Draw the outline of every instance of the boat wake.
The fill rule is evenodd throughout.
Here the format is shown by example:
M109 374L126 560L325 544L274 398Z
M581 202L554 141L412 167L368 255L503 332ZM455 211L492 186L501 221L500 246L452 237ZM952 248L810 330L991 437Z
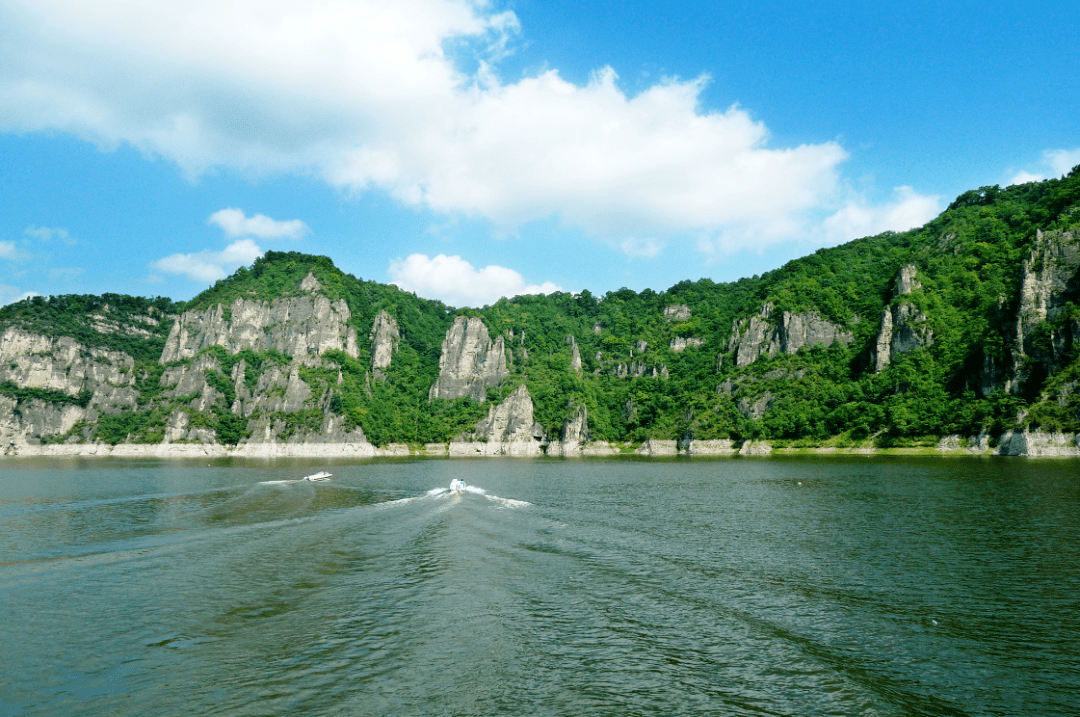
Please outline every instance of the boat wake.
M439 497L441 496L462 498L462 492L466 492L481 496L503 507L516 508L531 506L530 502L504 498L494 495L490 495L483 489L477 486L467 485L460 491L452 491L447 488L441 488L433 489L425 495Z

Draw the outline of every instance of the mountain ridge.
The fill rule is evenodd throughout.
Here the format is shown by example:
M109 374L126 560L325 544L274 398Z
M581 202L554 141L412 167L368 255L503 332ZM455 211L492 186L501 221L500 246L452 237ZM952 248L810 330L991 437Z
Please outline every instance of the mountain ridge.
M902 233L888 232L817 251L773 271L734 282L684 281L666 290L519 296L478 308L456 308L339 271L328 257L272 251L186 302L115 295L35 297L0 309L0 445L6 454L147 451L171 455L199 450L248 455L362 455L417 453L468 455L616 453L752 453L770 450L928 450L1079 455L1080 405L1080 166L1061 179L965 192L928 225Z

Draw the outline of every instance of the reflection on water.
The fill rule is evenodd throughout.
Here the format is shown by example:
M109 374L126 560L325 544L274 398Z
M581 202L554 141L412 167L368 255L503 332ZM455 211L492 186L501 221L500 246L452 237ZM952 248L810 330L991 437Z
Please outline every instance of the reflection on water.
M295 480L326 466L298 463L6 462L0 476L0 623L0 715L287 714L411 715L598 714L1075 715L1080 691L1080 484L1074 464L995 460L859 460L612 461L395 461L335 465L328 483ZM447 488L452 478L464 478L471 489L454 495Z

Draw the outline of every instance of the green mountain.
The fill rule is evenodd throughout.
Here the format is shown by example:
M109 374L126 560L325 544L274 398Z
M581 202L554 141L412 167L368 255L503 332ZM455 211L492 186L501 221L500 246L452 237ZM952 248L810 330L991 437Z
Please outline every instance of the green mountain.
M328 258L272 251L186 303L115 295L36 297L0 309L0 443L8 453L91 452L113 445L157 453L234 450L259 455L448 451L453 454L649 451L731 452L742 447L908 447L948 445L978 451L1075 453L1080 423L1080 166L1063 179L965 192L937 218L918 230L867 237L790 262L776 271L731 283L683 282L661 293L648 290L518 297L478 309L457 309L340 272Z

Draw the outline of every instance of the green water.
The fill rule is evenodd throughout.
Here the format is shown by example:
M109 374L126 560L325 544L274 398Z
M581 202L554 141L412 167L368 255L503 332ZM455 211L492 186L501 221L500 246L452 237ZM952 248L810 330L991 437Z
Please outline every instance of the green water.
M1075 715L1080 713L1080 469L1074 461L851 459L826 460L735 459L712 461L551 460L405 461L344 464L227 462L7 461L0 465L0 715ZM328 483L275 483L324 469L335 473ZM457 476L476 489L457 497L444 491Z

